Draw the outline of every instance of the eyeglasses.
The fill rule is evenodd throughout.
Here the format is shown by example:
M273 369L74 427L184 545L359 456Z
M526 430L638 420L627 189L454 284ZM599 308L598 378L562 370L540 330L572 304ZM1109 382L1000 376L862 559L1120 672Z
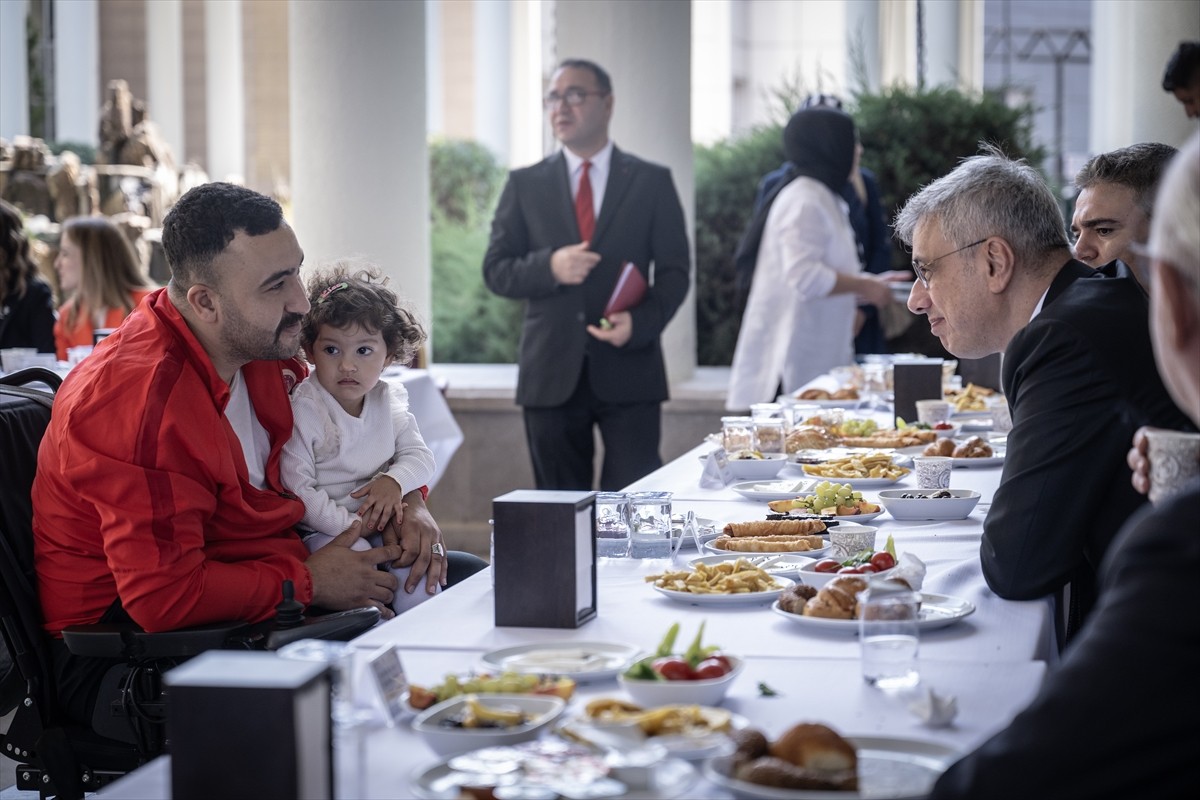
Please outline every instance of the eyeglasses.
M911 265L918 278L926 289L929 289L930 267L934 264L943 259L983 243L992 237L988 236L945 254L925 263L922 263L914 260Z
M604 96L609 93L604 91L591 91L575 88L569 88L562 94L555 92L551 92L544 97L543 102L545 109L552 109L558 107L560 103L564 102L571 107L577 107L583 104L590 95Z

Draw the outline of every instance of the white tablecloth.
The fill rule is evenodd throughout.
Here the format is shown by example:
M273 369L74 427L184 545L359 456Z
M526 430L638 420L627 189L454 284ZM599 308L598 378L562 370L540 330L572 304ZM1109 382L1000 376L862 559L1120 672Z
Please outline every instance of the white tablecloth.
M395 367L386 370L383 377L387 380L401 382L408 391L411 408L426 444L433 451L436 466L434 476L428 485L432 489L444 474L451 459L463 441L463 434L437 384L426 370Z

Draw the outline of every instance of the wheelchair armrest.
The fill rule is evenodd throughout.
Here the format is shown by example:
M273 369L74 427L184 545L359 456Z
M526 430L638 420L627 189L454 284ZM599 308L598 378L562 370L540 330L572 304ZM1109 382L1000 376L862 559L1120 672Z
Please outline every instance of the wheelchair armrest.
M150 634L132 623L98 624L74 625L63 628L63 639L69 651L76 655L105 658L124 659L184 658L193 656L205 651L225 647L229 641L248 627L243 623L223 623Z

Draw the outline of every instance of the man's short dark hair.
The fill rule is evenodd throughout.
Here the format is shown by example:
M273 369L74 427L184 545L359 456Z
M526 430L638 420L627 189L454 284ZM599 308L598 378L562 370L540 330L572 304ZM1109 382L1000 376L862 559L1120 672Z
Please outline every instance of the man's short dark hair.
M592 72L596 80L600 90L606 94L612 93L612 84L609 74L600 66L592 61L584 59L565 59L559 63L557 69L575 68L576 69L584 69Z
M1185 41L1180 44L1167 63L1162 82L1163 91L1172 92L1178 88L1188 88L1200 80L1200 42L1194 41Z
M218 278L213 269L213 259L227 248L239 230L253 237L277 230L284 223L281 206L272 198L244 187L228 183L214 182L198 186L185 193L175 204L164 220L161 242L172 274L170 285L172 292L182 295L196 283L217 286Z
M1145 142L1098 155L1089 160L1075 177L1075 186L1080 190L1102 183L1116 184L1128 187L1134 191L1137 204L1148 218L1152 216L1155 193L1160 179L1170 161L1176 153L1176 148L1156 142Z

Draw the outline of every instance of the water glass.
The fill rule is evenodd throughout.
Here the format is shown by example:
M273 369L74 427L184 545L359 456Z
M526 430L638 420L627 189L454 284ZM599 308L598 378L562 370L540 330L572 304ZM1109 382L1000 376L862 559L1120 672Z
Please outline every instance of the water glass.
M866 682L883 690L907 690L919 684L918 657L918 630L919 596L904 584L897 581L881 581L873 584L860 595L861 611L859 619L862 674Z
M774 454L785 453L785 427L783 418L757 419L753 424L753 448L764 454Z
M615 558L624 558L629 556L630 546L630 505L628 496L624 493L612 492L599 492L596 497L595 504L596 526L596 552L598 557Z
M722 426L722 436L723 446L726 452L731 454L743 449L753 449L753 418L748 416L727 416L721 418Z
M630 495L630 528L631 532L630 555L634 558L669 558L671 554L672 536L671 520L672 492L638 492Z

